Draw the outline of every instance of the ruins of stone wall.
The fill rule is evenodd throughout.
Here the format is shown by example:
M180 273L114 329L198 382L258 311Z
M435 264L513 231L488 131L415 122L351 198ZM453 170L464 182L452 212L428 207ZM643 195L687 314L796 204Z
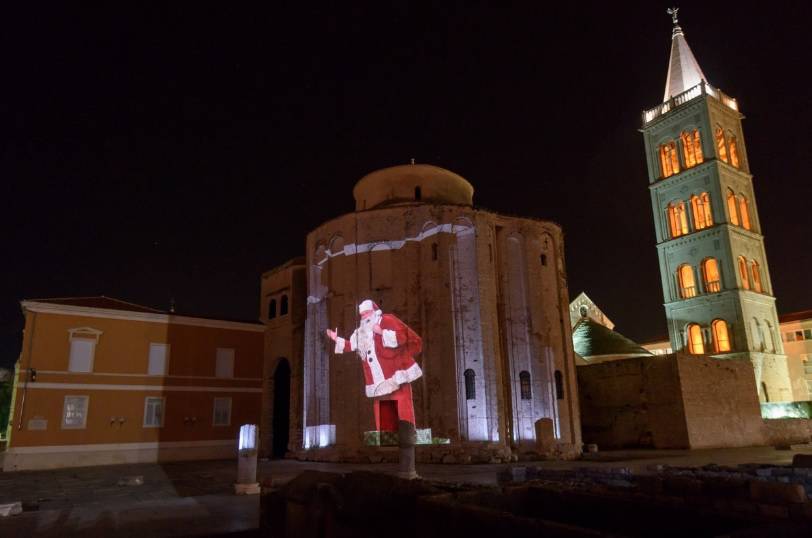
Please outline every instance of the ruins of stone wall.
M802 444L812 442L812 420L800 418L784 418L780 419L764 419L764 432L766 444L778 447L786 447L793 444Z
M674 448L687 448L689 443L681 397L676 362L670 357L638 357L577 367L583 443L596 443L601 449L632 447Z
M731 447L760 445L764 443L763 427L752 365L749 360L733 359L725 360L677 354L676 359L689 438L691 448Z

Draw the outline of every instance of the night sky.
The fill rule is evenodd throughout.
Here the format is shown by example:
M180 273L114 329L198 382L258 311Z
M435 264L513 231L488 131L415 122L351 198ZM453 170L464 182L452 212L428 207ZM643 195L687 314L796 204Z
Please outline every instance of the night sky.
M500 212L554 220L564 227L571 298L584 289L628 337L643 341L666 333L640 122L641 111L662 101L672 29L664 2L598 4L529 2L505 9L485 2L387 3L323 8L274 6L258 12L236 3L143 6L112 3L101 10L78 4L4 13L2 39L4 81L0 90L3 258L0 280L0 366L17 359L22 325L19 302L23 298L105 295L166 309L174 296L179 312L239 319L257 319L260 273L304 252L305 234L323 221L353 210L353 183L370 171L414 159L454 170L474 184L476 205ZM809 134L812 125L810 3L680 2L680 24L709 82L739 100L771 273L780 313L812 308L812 233Z

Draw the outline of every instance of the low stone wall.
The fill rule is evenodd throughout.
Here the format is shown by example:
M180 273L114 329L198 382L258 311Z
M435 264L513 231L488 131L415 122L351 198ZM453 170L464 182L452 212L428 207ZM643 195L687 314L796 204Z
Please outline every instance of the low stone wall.
M812 420L804 419L763 419L766 443L773 446L788 446L794 444L798 444L809 443L812 439Z

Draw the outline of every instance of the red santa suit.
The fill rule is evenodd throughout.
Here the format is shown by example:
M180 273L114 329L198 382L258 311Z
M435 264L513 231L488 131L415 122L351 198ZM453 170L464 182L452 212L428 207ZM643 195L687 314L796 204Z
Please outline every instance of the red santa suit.
M355 351L362 360L367 397L375 398L374 408L376 428L380 430L380 400L393 400L397 402L398 419L415 424L415 417L410 383L422 376L422 371L413 357L422 350L422 339L409 327L394 315L381 313L376 307L374 314L361 321L361 326L347 339L335 337L335 353L341 353ZM376 334L371 328L376 324L380 326L382 334Z

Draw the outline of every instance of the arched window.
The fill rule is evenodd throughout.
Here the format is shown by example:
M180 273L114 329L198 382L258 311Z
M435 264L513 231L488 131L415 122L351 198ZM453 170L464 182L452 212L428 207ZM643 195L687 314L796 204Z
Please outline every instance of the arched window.
M704 287L706 293L715 293L721 291L721 286L719 269L717 260L713 258L707 258L702 263L702 271Z
M751 228L749 213L749 206L747 198L743 195L739 195L738 199L739 213L740 218L742 227L748 230L752 229Z
M280 316L287 315L288 313L288 297L285 293L285 295L282 295L280 302L280 310L279 314Z
M693 268L687 264L683 264L678 268L677 273L678 280L680 291L680 296L683 298L688 298L695 297L697 294Z
M739 225L739 221L737 207L737 200L735 195L732 190L728 189L727 194L727 203L729 215L730 222L734 225Z
M715 135L718 157L720 159L725 162L728 162L727 148L723 129L718 125L715 130Z
M751 263L751 269L753 285L753 290L759 293L763 291L760 272L760 267L757 261L753 260Z
M775 352L776 350L774 340L774 334L772 328L772 326L768 320L764 320L764 328L763 332L764 346L764 351Z
M692 131L693 132L683 131L680 136L682 145L684 163L686 168L690 168L703 162L703 157L699 132L697 128Z
M695 230L700 230L708 227L713 224L709 195L707 192L703 192L698 196L694 194L691 198L691 203Z
M556 399L560 400L564 399L564 388L563 377L560 371L556 370L554 373L554 382L556 395Z
M528 400L532 399L531 386L530 374L526 371L522 371L519 375L520 385L520 396L522 400Z
M659 152L662 176L664 178L677 174L680 170L679 165L679 160L677 152L676 144L673 140L666 143L661 145L660 144Z
M752 325L752 335L753 349L760 351L764 351L764 333L760 323L756 318L753 317L751 327Z
M414 189L414 199L418 201L422 200L422 190L420 186L416 186Z
M728 142L729 150L730 162L734 167L739 168L740 166L737 148L737 142L736 137L731 133L733 132L728 131Z
M743 256L739 256L738 259L739 270L741 281L741 288L748 290L750 289L750 285L748 272L746 260Z
M719 353L724 352L729 352L731 349L728 328L727 324L724 320L718 319L712 322L712 326L715 352Z
M705 354L702 331L699 325L694 323L695 324L689 324L686 328L686 332L688 344L688 351L692 354Z
M464 371L465 391L466 400L476 400L475 377L475 372L471 369L467 369Z
M667 213L671 235L672 238L681 236L689 233L687 214L684 201L671 202L667 207Z
M275 298L271 298L269 302L268 311L268 319L273 319L276 317L277 313L276 309L277 303Z

